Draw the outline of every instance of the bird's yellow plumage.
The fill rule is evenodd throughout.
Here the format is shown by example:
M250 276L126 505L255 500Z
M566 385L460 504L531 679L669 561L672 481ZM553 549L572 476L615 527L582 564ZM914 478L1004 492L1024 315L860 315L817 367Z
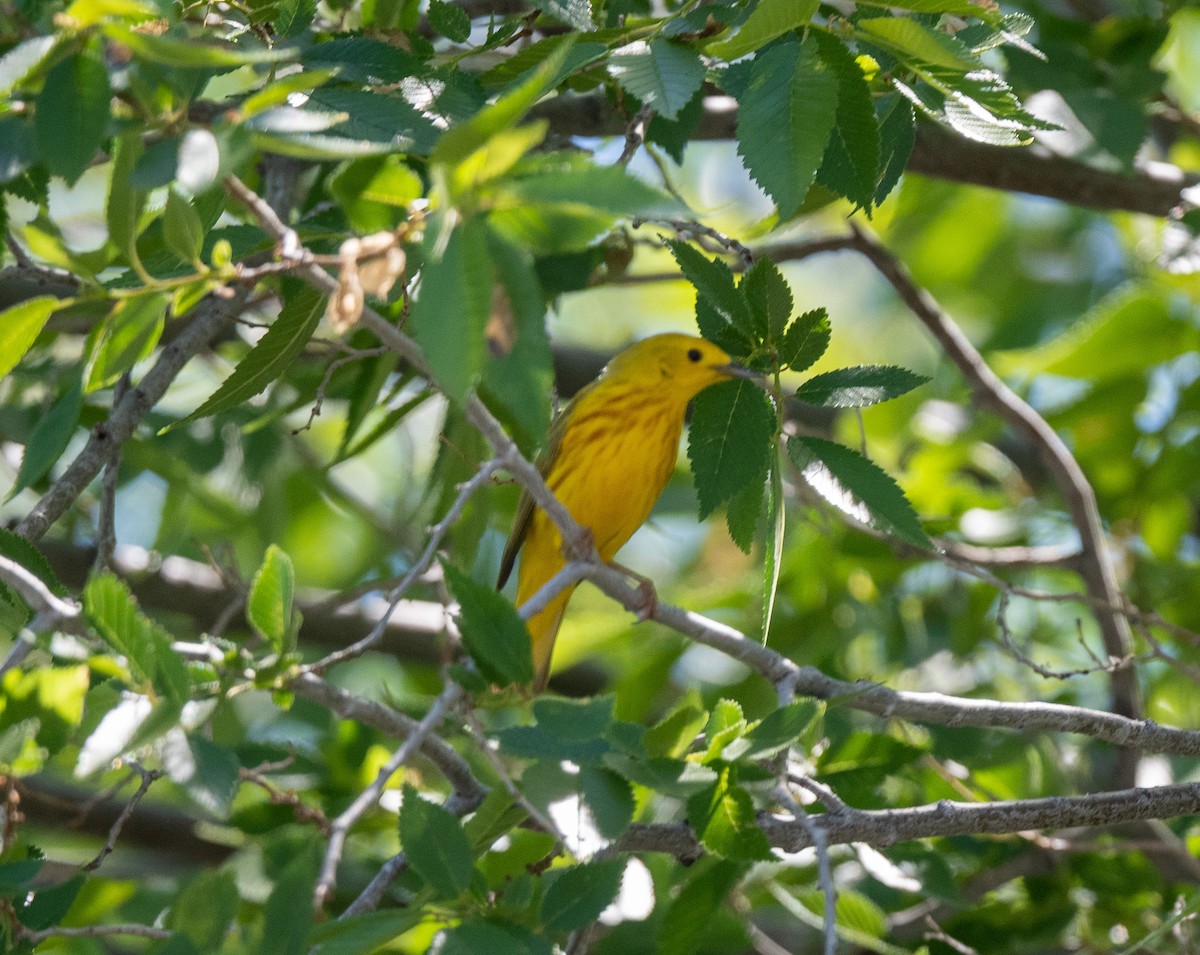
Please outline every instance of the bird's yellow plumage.
M600 558L608 562L646 520L673 471L687 405L703 388L730 377L750 375L718 347L700 338L680 334L662 334L637 342L616 356L595 381L580 391L555 420L540 466L550 488L579 524L591 530ZM518 606L527 600L564 566L561 537L553 522L525 494L518 509L516 522L503 556L499 583L502 587L511 572L518 550L522 552L517 591ZM543 688L548 677L555 638L573 588L568 588L528 622L536 671L535 691Z

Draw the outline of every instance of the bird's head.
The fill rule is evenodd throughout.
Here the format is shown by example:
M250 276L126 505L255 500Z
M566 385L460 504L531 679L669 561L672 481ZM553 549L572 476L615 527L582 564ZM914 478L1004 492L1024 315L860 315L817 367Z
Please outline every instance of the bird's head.
M699 337L677 333L667 333L649 337L633 344L613 358L603 374L606 379L654 389L661 389L687 401L708 386L733 377L758 378L756 373L732 361L729 355L717 346Z

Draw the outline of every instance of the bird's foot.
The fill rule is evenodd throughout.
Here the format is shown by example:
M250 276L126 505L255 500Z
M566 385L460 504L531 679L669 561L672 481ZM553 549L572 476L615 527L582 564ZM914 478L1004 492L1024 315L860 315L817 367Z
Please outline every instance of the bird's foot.
M652 580L624 566L613 563L612 566L636 584L638 595L638 602L636 607L630 608L634 612L638 622L643 622L653 617L657 609L658 601L656 590Z

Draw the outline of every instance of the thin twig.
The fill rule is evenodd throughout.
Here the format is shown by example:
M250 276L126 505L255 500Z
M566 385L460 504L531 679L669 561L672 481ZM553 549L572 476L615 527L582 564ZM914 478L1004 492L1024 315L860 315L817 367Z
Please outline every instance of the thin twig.
M823 945L823 955L836 955L837 944L836 891L832 876L828 846L819 819L813 820L796 801L788 790L786 782L779 782L772 795L787 808L795 821L805 829L816 853L818 868L818 883L823 895L824 908Z
M165 774L160 770L146 770L136 763L127 763L140 777L140 785L110 828L107 839L97 856L82 868L82 872L92 872L98 869L113 850L124 826L132 814L136 806L146 794L153 783Z
M336 882L336 872L350 829L378 800L392 775L416 754L434 728L463 697L463 689L456 684L448 683L422 719L380 770L373 782L365 788L347 808L334 819L329 831L328 842L313 894L314 909L320 910L332 895Z
M36 931L20 929L20 939L35 946L45 941L56 938L99 938L113 936L132 936L160 940L170 939L175 935L173 931L140 924L100 924L80 927L65 927L59 926Z

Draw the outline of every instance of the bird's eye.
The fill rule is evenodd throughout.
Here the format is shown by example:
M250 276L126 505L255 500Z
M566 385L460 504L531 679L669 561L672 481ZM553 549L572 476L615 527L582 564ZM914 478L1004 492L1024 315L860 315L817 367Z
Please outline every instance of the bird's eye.
M696 348L692 348L687 353L688 359L693 362L699 362L702 357L702 352Z

